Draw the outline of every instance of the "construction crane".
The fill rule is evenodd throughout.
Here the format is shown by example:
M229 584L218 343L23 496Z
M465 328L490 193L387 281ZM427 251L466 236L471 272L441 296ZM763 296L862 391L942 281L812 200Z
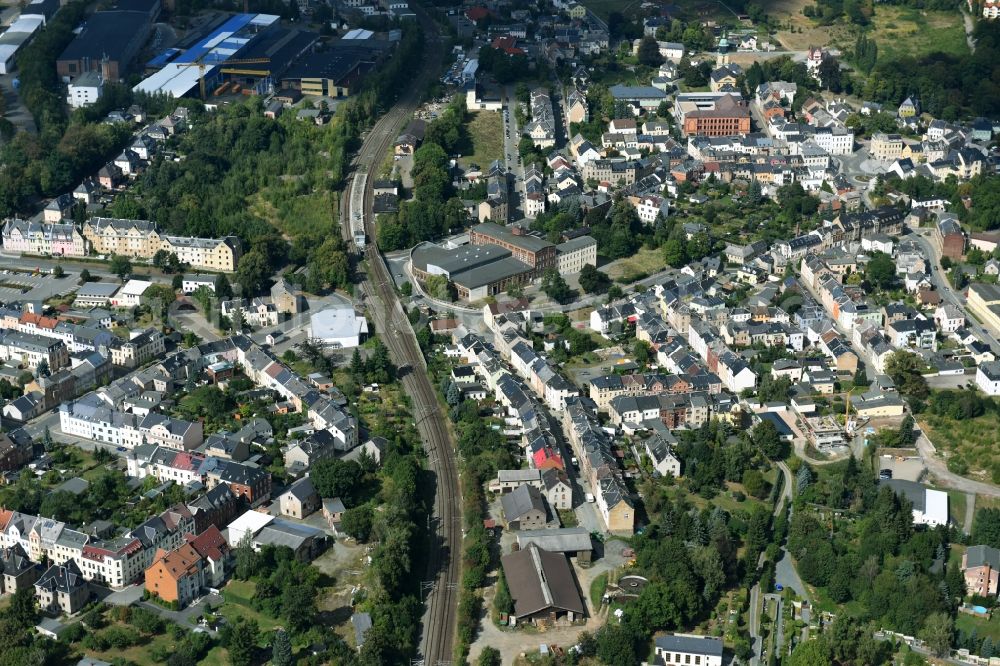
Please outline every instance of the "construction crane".
M255 64L270 64L270 58L254 58L250 59L230 59L216 63L221 67L227 67L221 70L223 73L255 75L259 73L259 70L250 70L228 69L229 65ZM202 61L187 63L175 63L180 67L199 67L199 84L200 96L202 100L206 100L205 72L210 65Z

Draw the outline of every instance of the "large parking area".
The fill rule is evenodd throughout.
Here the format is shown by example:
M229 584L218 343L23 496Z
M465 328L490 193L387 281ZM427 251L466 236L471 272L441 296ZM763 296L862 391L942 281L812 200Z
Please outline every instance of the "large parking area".
M57 278L49 274L37 273L28 273L4 269L0 273L0 302L4 302L16 300L46 300L55 296L63 295L73 290L77 285L78 275L77 271L68 272L61 278Z

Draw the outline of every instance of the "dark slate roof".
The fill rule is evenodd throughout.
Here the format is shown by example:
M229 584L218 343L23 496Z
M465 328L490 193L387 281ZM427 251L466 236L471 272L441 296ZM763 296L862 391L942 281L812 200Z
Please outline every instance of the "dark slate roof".
M656 639L655 644L656 648L663 651L671 652L694 653L704 654L721 657L723 653L723 643L719 638L679 635L668 635Z

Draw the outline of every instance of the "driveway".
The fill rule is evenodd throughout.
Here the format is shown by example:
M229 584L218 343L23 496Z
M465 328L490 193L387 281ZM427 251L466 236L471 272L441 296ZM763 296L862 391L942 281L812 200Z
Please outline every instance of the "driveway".
M221 595L210 594L196 600L186 608L179 611L172 611L152 602L144 601L138 601L136 605L156 613L166 620L173 622L185 628L190 629L197 626L196 618L222 606L224 601ZM205 628L206 632L214 636L217 631Z
M213 342L221 339L219 332L211 325L208 322L200 312L178 312L172 315L172 319L177 322L179 330L192 332L205 342Z
M782 559L777 562L775 570L775 582L785 588L789 588L795 591L800 598L811 602L811 598L803 582L796 571L791 557L787 551L783 547L782 551L783 555Z

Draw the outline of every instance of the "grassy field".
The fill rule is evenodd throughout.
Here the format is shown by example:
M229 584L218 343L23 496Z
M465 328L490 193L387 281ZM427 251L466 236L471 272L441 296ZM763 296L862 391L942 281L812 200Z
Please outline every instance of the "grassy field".
M256 583L249 581L231 580L222 591L225 602L219 609L218 614L222 615L231 623L238 617L256 620L262 632L272 631L281 624L278 620L262 614L252 608L250 604L256 593Z
M928 11L878 3L868 34L879 46L879 60L894 59L901 55L921 56L938 51L956 55L966 53L967 47L961 14L957 11ZM813 4L812 0L775 0L761 4L767 13L779 19L785 29L776 32L775 39L788 50L805 50L812 46L838 47L843 51L852 49L856 38L856 28L842 23L826 26L816 25L813 20L804 16L801 11L806 5Z
M639 277L651 275L665 269L666 263L662 252L657 249L642 248L632 256L615 261L602 268L614 280L625 284L635 281Z
M968 52L962 19L960 11L926 11L905 7L879 4L873 19L872 35L878 44L879 60L894 59L904 55L919 56L935 52L942 52L955 55L961 55Z
M252 198L249 202L250 211L255 215L267 220L287 237L296 237L309 232L322 231L333 231L336 227L339 201L337 193L322 192L308 193L297 193L291 186L274 187L267 193L261 193Z
M925 431L938 450L948 460L949 470L973 478L996 482L1000 481L1000 451L996 446L996 433L1000 428L1000 417L994 412L988 412L983 416L962 421L931 415L922 416L919 420L920 425Z
M658 3L671 8L672 14L682 19L691 20L696 19L734 22L736 18L734 13L718 0L690 0L682 3L668 2ZM612 12L618 12L627 18L635 18L640 14L643 3L639 0L581 0L583 4L601 19L606 21Z
M948 491L949 499L949 515L952 521L961 528L964 524L966 508L967 510L968 497L966 493L959 491Z
M473 163L478 165L485 170L494 160L503 158L503 149L504 132L500 113L487 111L471 112L465 128L471 144L471 153L465 155L459 160L463 167Z
M994 616L989 619L982 618L962 613L958 613L956 618L955 625L956 630L970 633L974 629L980 639L985 639L988 635L995 642L1000 641L1000 616Z

